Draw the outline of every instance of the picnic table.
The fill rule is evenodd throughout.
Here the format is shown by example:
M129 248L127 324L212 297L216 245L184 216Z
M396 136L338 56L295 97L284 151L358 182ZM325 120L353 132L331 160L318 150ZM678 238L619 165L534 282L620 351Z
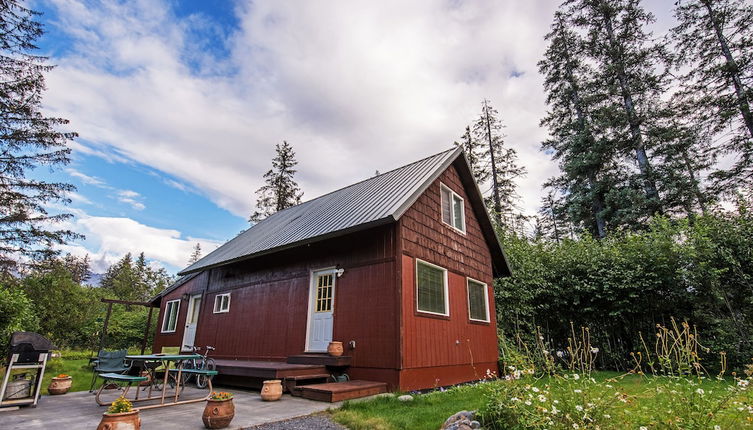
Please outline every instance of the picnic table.
M103 406L110 405L112 402L104 402L100 399L100 395L107 385L113 382L121 382L128 383L122 397L126 397L132 383L137 383L135 399L128 399L133 402L160 400L159 403L145 406L140 406L139 409L149 409L205 401L212 392L212 384L211 377L218 373L213 370L191 369L184 369L184 363L189 360L203 359L202 355L196 354L147 354L145 355L127 355L126 359L140 363L140 367L148 372L150 376L136 376L113 373L103 373L98 375L104 379L103 385L98 391L95 398L98 404ZM208 391L206 396L188 400L179 400L182 388L184 374L203 375L208 376ZM148 367L146 363L160 363L165 368L161 392L159 395L153 395L153 384L151 378L155 378L154 370L156 366ZM149 381L146 397L140 398L140 383ZM174 393L167 395L169 378L173 378L174 384Z

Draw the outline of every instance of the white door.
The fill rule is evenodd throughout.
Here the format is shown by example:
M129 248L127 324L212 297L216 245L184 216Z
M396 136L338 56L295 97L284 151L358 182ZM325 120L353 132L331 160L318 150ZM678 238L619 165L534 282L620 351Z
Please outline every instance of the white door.
M191 351L194 344L201 303L201 295L190 296L187 312L186 323L181 350L184 351Z
M306 352L326 352L328 344L332 341L335 285L335 270L333 269L319 271L313 272L310 291L307 341Z

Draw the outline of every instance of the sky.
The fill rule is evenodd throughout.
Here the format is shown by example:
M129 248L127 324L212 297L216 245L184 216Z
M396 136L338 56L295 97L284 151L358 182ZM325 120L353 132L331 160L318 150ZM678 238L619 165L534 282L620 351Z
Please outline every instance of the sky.
M249 226L247 220L277 144L285 140L293 146L298 162L296 179L308 199L448 149L480 112L481 101L486 98L502 114L506 144L516 149L529 174L518 181L521 211L533 215L540 204L542 183L557 173L557 165L539 148L547 133L538 125L547 108L537 64L545 48L544 39L559 1L541 0L515 1L400 1L148 0L30 0L31 8L40 11L47 32L39 41L40 52L56 67L46 75L45 113L71 120L67 128L80 134L73 144L72 163L56 171L35 172L46 178L68 182L78 186L66 211L75 215L68 226L87 237L63 247L63 251L92 258L92 270L100 273L127 252L143 252L149 260L173 273L185 267L194 245L199 242L205 255ZM649 0L644 5L657 16L654 32L659 36L672 25L671 1Z

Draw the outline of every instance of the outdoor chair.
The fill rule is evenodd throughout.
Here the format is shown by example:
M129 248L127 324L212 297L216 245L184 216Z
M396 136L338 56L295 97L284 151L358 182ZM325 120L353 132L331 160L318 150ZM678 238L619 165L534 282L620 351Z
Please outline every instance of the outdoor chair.
M94 365L90 391L93 392L94 387L97 375L101 373L107 373L124 374L130 369L130 365L126 363L127 350L110 351L100 350L98 356L92 363Z

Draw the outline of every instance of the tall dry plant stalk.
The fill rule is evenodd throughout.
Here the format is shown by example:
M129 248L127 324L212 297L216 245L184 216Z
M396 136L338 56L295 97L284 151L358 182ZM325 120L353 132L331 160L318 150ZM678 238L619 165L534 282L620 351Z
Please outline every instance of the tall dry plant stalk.
M577 371L586 374L590 374L594 369L594 365L599 349L591 345L590 327L581 327L579 337L575 332L573 323L570 321L571 335L568 339L568 358L567 362L569 371Z
M655 343L651 351L642 335L639 336L643 350L631 354L634 363L634 367L631 373L645 374L644 365L654 375L676 376L691 375L703 376L709 374L701 363L699 352L709 352L709 348L702 346L699 342L699 337L695 326L691 327L686 321L679 324L671 317L671 326L667 327L660 324L656 325L657 329ZM722 352L720 356L721 371L718 376L722 377L726 370L726 353Z

